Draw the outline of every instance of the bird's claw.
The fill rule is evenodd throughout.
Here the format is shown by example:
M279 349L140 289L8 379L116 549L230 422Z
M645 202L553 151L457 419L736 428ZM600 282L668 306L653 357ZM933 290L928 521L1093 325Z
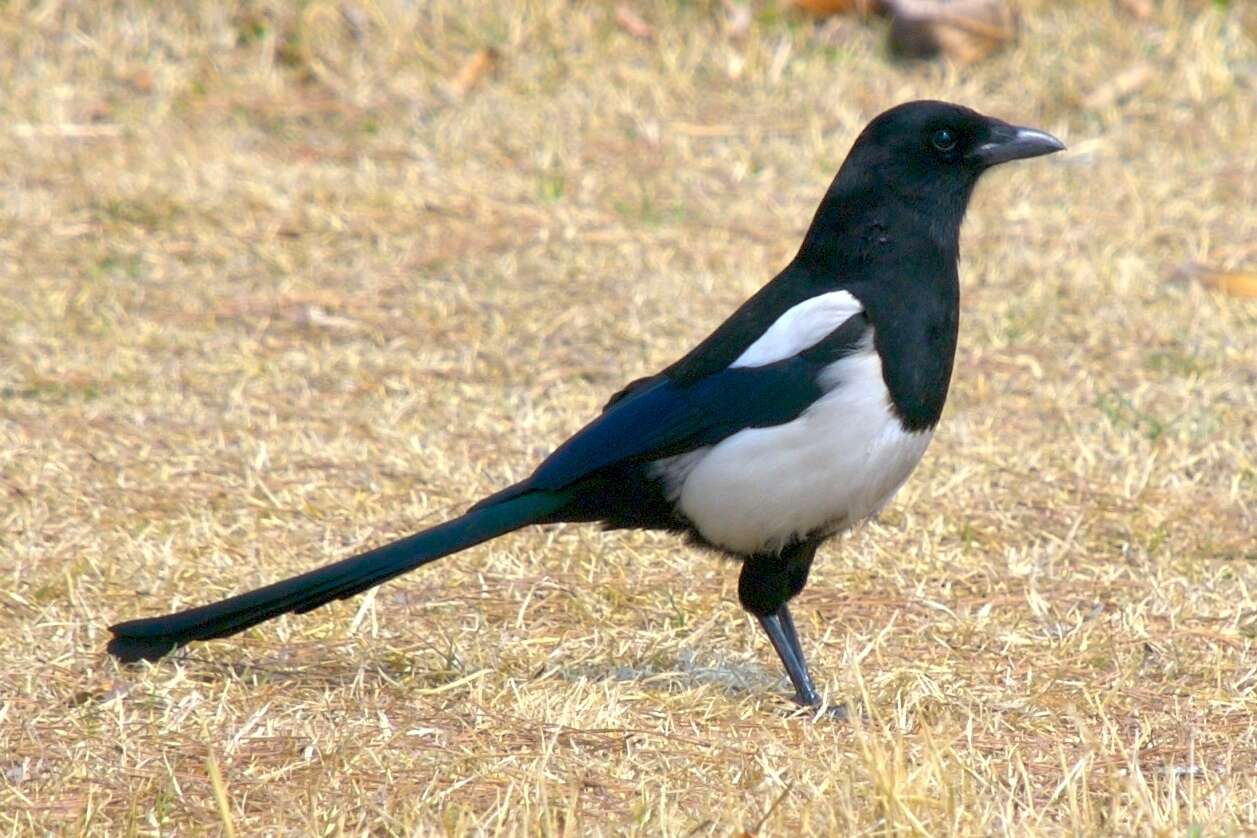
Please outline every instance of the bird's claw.
M812 701L807 701L800 695L796 693L793 699L795 707L790 711L789 716L810 717L815 720L826 719L834 721L845 722L850 718L849 709L846 703L829 704L818 698Z

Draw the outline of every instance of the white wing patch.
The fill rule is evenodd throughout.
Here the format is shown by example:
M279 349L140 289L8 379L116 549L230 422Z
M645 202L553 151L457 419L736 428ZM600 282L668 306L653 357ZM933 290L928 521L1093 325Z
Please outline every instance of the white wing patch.
M849 318L863 311L861 303L847 291L836 291L819 295L799 303L788 309L750 346L732 363L730 367L755 367L767 365L791 357L818 343Z

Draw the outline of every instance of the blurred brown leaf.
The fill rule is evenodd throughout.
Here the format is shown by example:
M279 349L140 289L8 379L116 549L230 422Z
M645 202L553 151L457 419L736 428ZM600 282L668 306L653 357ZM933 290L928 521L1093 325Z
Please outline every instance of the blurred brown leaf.
M1151 65L1140 63L1129 67L1096 89L1082 101L1083 107L1089 110L1101 110L1115 104L1139 90L1155 76Z
M884 0L791 0L791 5L816 17L826 17L847 14L869 15L884 12L887 4Z
M749 4L745 2L738 3L733 0L723 0L723 5L727 13L724 25L725 32L728 37L736 39L744 37L749 30L753 18Z
M473 88L488 74L494 70L499 61L499 52L493 48L481 48L471 55L464 63L450 83L452 90L460 97L464 96Z
M1153 10L1151 0L1116 0L1118 7L1127 13L1139 20L1147 20L1151 15Z
M621 4L615 8L615 21L620 28L633 37L643 40L651 40L654 35L653 27L642 18L637 12L627 5Z
M892 18L890 37L892 51L902 56L916 58L927 58L941 55L962 64L975 63L1016 38L1018 20L1014 10L1003 0L888 0Z
M1237 297L1257 298L1257 269L1244 269L1224 270L1198 264L1188 264L1175 273L1180 277L1192 279L1209 288Z
M136 92L143 93L150 93L153 88L153 76L150 70L146 68L140 68L131 75L129 82L132 87Z

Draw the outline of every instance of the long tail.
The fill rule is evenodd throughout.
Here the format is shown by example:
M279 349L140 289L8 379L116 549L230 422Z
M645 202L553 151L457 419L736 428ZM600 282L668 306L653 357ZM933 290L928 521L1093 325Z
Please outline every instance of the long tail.
M337 599L347 598L425 564L532 523L544 522L570 499L566 492L532 492L485 506L477 506L463 516L367 552L271 585L214 603L159 617L129 621L110 626L113 636L106 650L124 663L142 659L155 660L187 642L226 637L285 613L304 613Z

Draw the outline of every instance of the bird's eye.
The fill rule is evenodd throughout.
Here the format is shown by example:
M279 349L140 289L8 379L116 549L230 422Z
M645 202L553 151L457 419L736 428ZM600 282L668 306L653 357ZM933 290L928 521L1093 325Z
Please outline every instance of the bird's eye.
M931 138L932 145L938 150L942 152L947 152L952 150L956 145L956 138L952 131L944 128L936 131Z

